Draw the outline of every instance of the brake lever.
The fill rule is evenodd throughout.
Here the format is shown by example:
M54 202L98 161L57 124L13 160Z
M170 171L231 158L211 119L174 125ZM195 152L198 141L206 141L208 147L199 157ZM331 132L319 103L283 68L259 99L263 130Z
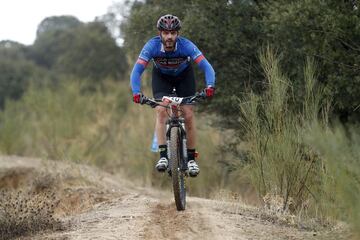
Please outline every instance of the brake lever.
M189 101L191 104L197 97L198 96L194 96L190 98Z
M145 96L143 94L140 99L140 103L141 105L146 104L147 104L149 99Z
M199 97L202 99L206 99L207 97L205 90L204 90L199 93Z

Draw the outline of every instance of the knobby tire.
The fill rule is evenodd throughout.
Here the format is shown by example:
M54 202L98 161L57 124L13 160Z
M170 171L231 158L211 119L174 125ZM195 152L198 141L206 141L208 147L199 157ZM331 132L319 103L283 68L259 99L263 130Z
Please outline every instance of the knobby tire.
M185 210L186 200L185 178L184 174L180 169L180 163L182 155L181 154L182 149L181 146L182 141L181 141L178 127L173 127L171 128L170 139L170 157L172 177L173 188L176 207L178 211L180 211Z

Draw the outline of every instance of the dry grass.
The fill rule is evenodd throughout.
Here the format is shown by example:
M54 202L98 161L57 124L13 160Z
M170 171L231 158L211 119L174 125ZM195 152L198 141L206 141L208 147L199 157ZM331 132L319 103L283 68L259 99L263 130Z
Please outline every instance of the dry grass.
M54 212L60 201L56 197L54 192L49 191L39 192L12 190L3 190L0 194L0 239L9 239L21 236L33 234L45 230L53 230L51 231L62 229L62 222L54 216Z
M271 49L267 47L260 56L268 86L268 90L261 95L251 93L241 101L240 106L243 117L240 121L240 127L244 130L249 152L249 164L247 168L253 184L261 196L266 198L269 202L277 198L277 204L271 204L271 208L277 211L301 211L309 198L317 197L319 176L322 160L312 153L312 148L304 143L304 130L309 122L316 120L319 114L321 94L322 89L316 86L315 70L310 59L305 68L305 79L306 87L305 96L301 112L293 106L293 87L290 80L282 73L279 60L276 55Z
M342 234L349 234L348 228L344 225L321 221L315 218L309 218L305 219L289 209L283 210L283 203L284 199L279 195L269 194L263 198L263 206L256 207L254 206L245 204L239 194L228 190L223 189L215 193L211 196L215 201L211 203L214 207L216 211L220 211L229 214L240 215L258 219L265 222L268 222L274 225L292 227L301 230L314 232L314 237L318 231L320 235L313 239L327 239L320 237L326 236L330 236L330 230L334 236L342 236ZM335 239L347 239L345 238L336 238L329 237L328 239L334 240Z
M9 101L4 111L0 113L0 153L30 156L51 159L93 164L113 173L122 173L132 180L140 182L144 186L156 186L170 189L169 179L155 172L154 166L160 154L149 151L154 132L155 118L154 109L132 103L130 92L127 92L127 83L109 83L102 88L90 93L82 91L82 85L64 80L64 84L55 89L39 88L31 88L20 101L13 102ZM195 181L189 181L189 187L192 195L207 197L214 190L231 184L231 179L225 183L222 178L226 177L222 168L219 144L222 140L220 136L220 131L209 126L209 116L201 116L197 114L198 133L197 148L200 154L199 162L203 173Z
M92 209L95 204L106 201L116 195L98 184L102 175L93 169L72 163L56 162L44 160L40 161L32 161L32 159L24 159L15 164L11 164L11 167L0 168L0 239L9 239L27 236L33 237L38 234L42 234L47 231L56 231L68 228L69 224L69 217ZM16 159L13 158L4 158L3 162L5 166ZM28 160L33 167L22 167Z
M319 210L325 212L327 216L346 221L352 226L354 236L353 239L360 239L360 177L360 132L358 127L354 126L343 126L337 123L333 128L328 127L326 128L315 124L308 133L307 140L319 153L325 162L323 170L327 174L323 174L322 185L322 195L318 205Z

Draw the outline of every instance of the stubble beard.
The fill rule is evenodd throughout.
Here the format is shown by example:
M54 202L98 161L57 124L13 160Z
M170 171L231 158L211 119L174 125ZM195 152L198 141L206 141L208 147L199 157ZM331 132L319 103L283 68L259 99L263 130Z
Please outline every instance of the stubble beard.
M175 47L175 41L171 40L162 40L164 47L166 50L173 50Z

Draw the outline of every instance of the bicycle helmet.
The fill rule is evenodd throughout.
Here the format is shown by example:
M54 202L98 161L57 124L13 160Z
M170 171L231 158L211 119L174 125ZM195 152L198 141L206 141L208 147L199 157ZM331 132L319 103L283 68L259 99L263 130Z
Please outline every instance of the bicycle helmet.
M181 29L181 22L178 17L175 16L170 14L166 14L168 15L161 16L157 22L157 27L159 31L177 31Z

